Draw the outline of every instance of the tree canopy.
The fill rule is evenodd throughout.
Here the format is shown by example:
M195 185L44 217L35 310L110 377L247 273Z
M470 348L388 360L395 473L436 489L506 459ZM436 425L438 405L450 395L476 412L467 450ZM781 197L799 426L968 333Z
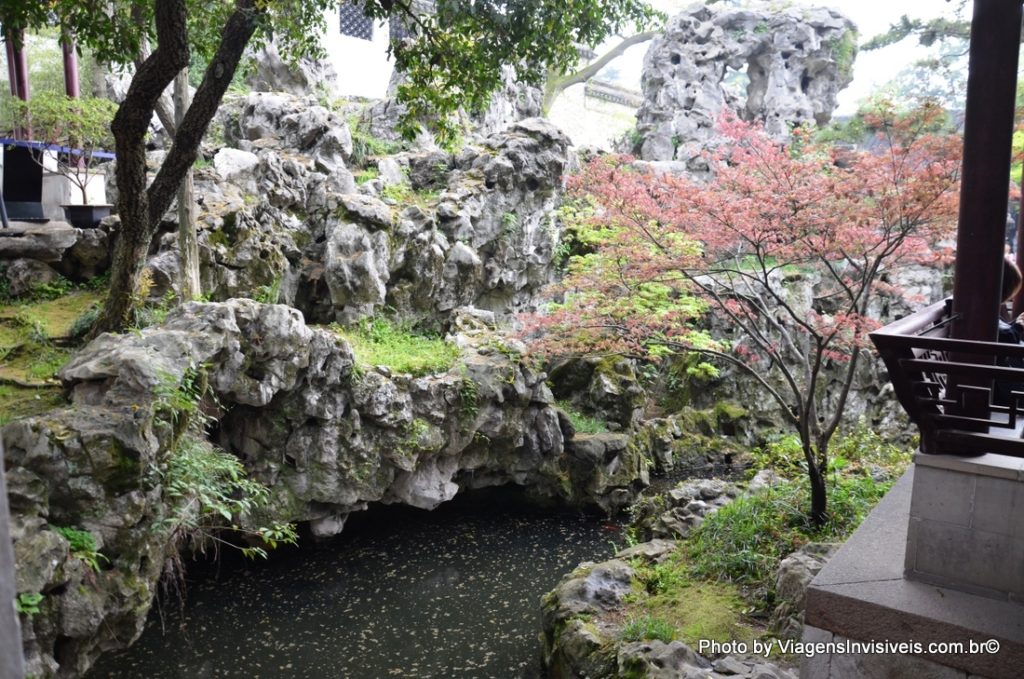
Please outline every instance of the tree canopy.
M20 0L0 0L0 21L10 39L17 40L21 29L58 25L96 53L97 58L114 63L136 62L135 75L113 121L121 230L113 257L110 294L93 332L123 329L130 322L131 300L151 242L182 181L196 159L199 146L247 47L273 37L285 56L319 55L318 35L324 30L323 13L338 0L113 0L101 4L90 0L53 0L31 3ZM656 14L640 0L516 0L507 3L488 0L438 0L427 13L413 6L411 0L358 0L366 15L378 19L401 15L413 26L413 37L391 47L398 68L407 74L397 96L408 106L402 130L407 137L416 133L420 121L431 120L443 138L455 134L451 115L461 107L482 109L501 82L500 67L514 64L524 82L540 82L548 66L565 71L577 60L577 44L592 46L630 22L642 28ZM161 94L198 51L209 63L187 112L175 130L173 143L153 181L147 186L145 135Z
M877 152L847 152L839 156L800 133L788 149L757 128L733 119L720 123L726 141L710 158L715 175L708 183L653 170L626 157L598 157L570 185L582 208L575 218L584 245L558 289L564 301L528 320L528 331L541 333L536 346L554 352L603 350L653 358L681 350L710 357L709 373L728 366L745 373L778 403L783 420L799 435L812 488L812 517L819 523L825 519L825 485L829 442L842 421L868 331L875 327L878 290L897 294L895 274L906 261L934 261L943 251L936 244L954 230L958 195L959 139L930 133L944 113L933 105L906 117L882 109L885 119L870 121L881 133Z

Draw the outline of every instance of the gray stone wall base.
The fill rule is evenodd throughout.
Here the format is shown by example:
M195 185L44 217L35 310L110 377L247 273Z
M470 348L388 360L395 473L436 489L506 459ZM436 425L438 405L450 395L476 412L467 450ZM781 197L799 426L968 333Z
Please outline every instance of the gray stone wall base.
M805 641L854 640L869 642L916 643L926 650L930 643L964 643L965 652L956 653L864 654L816 654L805 661L800 671L804 679L898 677L989 677L993 679L1018 679L1024 666L1024 606L1018 601L994 598L903 577L915 470L911 468L811 583L807 595ZM994 569L1024 569L1024 561L1012 554L1003 554ZM999 644L998 653L972 653L965 651L972 640L979 645L994 639ZM947 502L956 503L962 499L950 496Z

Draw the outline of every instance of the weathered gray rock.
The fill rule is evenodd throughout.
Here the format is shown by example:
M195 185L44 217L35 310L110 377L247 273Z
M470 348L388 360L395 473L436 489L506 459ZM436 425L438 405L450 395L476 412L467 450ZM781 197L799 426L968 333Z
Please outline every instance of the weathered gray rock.
M195 178L202 209L199 233L202 287L214 300L240 296L261 297L268 288L280 290L279 300L298 307L311 322L356 321L387 305L403 320L446 324L454 308L471 306L505 316L536 303L539 290L551 280L558 231L551 220L568 163L568 139L547 122L537 119L523 121L453 155L435 149L378 159L383 177L357 185L344 163L352 149L348 128L338 116L312 103L282 94L256 93L226 104L219 116L229 146L211 157L224 157L216 174L201 169ZM226 158L245 159L244 165L227 167ZM174 250L174 239L166 238L161 250Z
M479 115L474 118L475 132L484 136L503 131L513 124L524 119L542 116L542 104L543 94L539 88L525 84L518 78L514 68L506 65L502 70L503 85L501 89L493 95L489 106Z
M42 592L45 602L24 633L30 668L41 676L81 675L101 651L127 644L139 635L167 554L175 547L160 526L167 508L158 470L168 457L172 434L165 398L200 369L209 387L210 414L220 420L217 445L242 457L251 475L271 489L268 505L256 516L235 517L234 522L254 527L261 521L308 521L314 534L325 537L341 530L348 516L373 502L400 503L431 509L463 489L516 483L538 496L611 508L630 502L646 481L646 461L623 443L606 444L601 461L570 458L544 375L492 348L495 340L479 312L460 311L460 364L446 373L417 377L368 368L356 370L350 346L330 330L309 328L294 308L237 299L222 303L188 303L171 313L163 325L124 335L103 334L71 359L59 373L72 403L66 408L11 423L2 429L7 454L13 536L19 564L19 592ZM588 582L588 605L611 606L629 589L628 567L623 564L597 569ZM92 532L109 567L93 574L48 526L74 527Z
M636 675L658 679L704 679L711 664L706 659L698 655L689 647L680 641L663 642L656 639L623 644L618 648L617 659L617 671L621 676Z
M3 275L7 280L9 294L13 297L20 297L31 293L40 286L52 283L60 278L60 274L44 262L33 259L16 259L5 264L3 270Z
M782 560L776 573L775 584L776 595L779 602L773 610L769 626L780 638L798 640L802 638L806 591L809 584L840 546L834 543L810 543Z
M633 508L634 527L645 539L676 539L685 537L703 522L704 518L736 498L740 493L736 485L716 479L701 479L681 482L660 496L642 498Z
M74 245L78 239L77 229L64 222L52 221L44 224L39 224L20 222L12 222L12 228L6 231L0 231L0 260L31 259L49 263L60 262L65 251Z
M592 415L605 422L613 429L629 429L638 423L648 396L640 384L635 371L635 361L622 357L578 357L556 362L551 368L552 391L559 400L566 400L583 413Z
M377 166L380 179L384 186L393 185L399 185L408 182L408 162L403 165L399 159L389 156L381 158L377 161Z
M394 220L391 209L384 203L375 197L358 194L346 194L339 197L344 209L348 211L351 218L368 226L387 229L393 225Z
M371 234L355 224L343 223L336 225L330 230L324 256L324 278L334 307L337 311L336 319L343 322L351 322L372 314L374 308L384 305L386 297L388 276L389 246L387 233L379 231Z
M112 228L119 225L119 220L115 217L106 217L97 228L85 229L76 229L77 240L71 247L64 251L59 267L60 273L71 280L81 282L89 280L105 272L110 266L112 246Z
M225 134L229 142L237 145L239 141L258 142L262 148L273 147L298 150L333 169L344 162L352 150L351 134L345 121L336 114L310 99L304 99L278 92L273 93L257 92L247 96L234 107L230 106L219 115L225 123Z
M786 138L793 123L826 123L835 107L837 93L851 81L857 34L851 21L832 9L801 7L780 9L735 9L696 4L670 19L664 34L653 41L645 57L642 84L645 100L637 114L638 152L646 160L685 162L688 171L705 171L707 167L700 155L713 138L715 119L725 107L736 111L741 118L763 122L770 134ZM743 87L741 73L745 73L749 84Z
M612 560L601 564L583 563L550 592L543 597L542 606L544 661L552 676L612 677L615 669L614 654L609 652L609 641L615 634L588 621L595 614L615 610L621 606L623 596L629 591L633 570L624 561Z
M234 182L249 193L255 193L256 189L255 180L251 173L259 163L259 158L252 152L229 148L223 148L218 151L213 160L214 168L222 180Z
M621 550L615 554L616 558L626 560L631 560L635 558L639 558L653 562L658 563L665 559L668 555L676 549L678 543L674 540L656 539L646 541Z
M286 62L280 55L275 44L271 42L264 46L254 57L255 69L246 80L253 90L264 92L282 92L298 96L302 96L319 90L326 93L333 91L337 83L337 75L329 62L310 59L304 56L296 60Z

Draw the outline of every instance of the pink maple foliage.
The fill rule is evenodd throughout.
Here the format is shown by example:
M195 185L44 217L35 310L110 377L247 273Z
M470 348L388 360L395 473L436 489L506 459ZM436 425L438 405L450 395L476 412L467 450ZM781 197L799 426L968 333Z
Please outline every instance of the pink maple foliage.
M574 258L554 292L561 302L526 319L526 331L540 349L550 352L618 351L647 357L666 350L692 350L747 372L778 401L787 420L799 432L812 479L813 516L824 519L824 486L820 477L827 461L827 444L839 425L867 334L879 324L869 313L874 294L900 295L892 279L908 263L936 264L948 260L958 207L960 139L931 131L942 111L929 105L901 117L884 107L872 125L882 131L873 151L837 153L798 129L788 146L771 139L758 127L727 116L717 125L725 141L708 158L714 176L704 181L667 173L625 156L597 157L569 182L570 194L583 208L580 227L592 236L588 253ZM707 314L714 314L739 338L731 342L709 336Z

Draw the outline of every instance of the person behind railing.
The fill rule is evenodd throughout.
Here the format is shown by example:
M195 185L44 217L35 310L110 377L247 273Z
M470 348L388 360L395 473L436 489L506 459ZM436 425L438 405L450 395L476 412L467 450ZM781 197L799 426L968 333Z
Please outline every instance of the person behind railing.
M998 323L997 341L1001 343L1016 344L1024 344L1024 312L1011 322L1009 318L1006 303L1012 301L1021 289L1023 277L1020 270L1010 258L1004 256L1002 280L1002 301ZM1010 404L1011 392L1018 391L1024 392L1024 382L996 380L994 385L993 404L1005 406ZM996 363L1001 366L1024 369L1024 357L999 357Z
M1016 243L1017 223L1014 215L1008 211L1005 230L1005 253L1015 253L1016 249Z

